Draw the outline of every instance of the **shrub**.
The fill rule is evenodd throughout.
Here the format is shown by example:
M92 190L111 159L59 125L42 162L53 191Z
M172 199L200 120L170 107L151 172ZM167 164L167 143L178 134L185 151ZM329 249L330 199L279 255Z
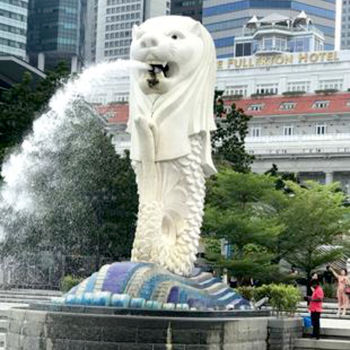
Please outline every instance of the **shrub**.
M282 311L292 315L296 312L298 303L301 299L301 297L299 289L290 285L286 285L280 284L278 285L272 285L270 290L271 296L269 302L274 311L279 315Z
M278 315L282 313L287 313L293 316L296 311L298 303L301 299L301 295L299 289L291 285L281 284L270 284L268 285L263 285L260 287L238 287L237 292L245 298L252 301L258 301L265 297L269 297L269 304L272 308Z
M79 284L83 279L84 278L76 277L75 277L71 275L67 275L62 278L60 282L60 290L65 293L69 291L75 286Z
M255 299L254 296L255 289L254 287L246 286L241 286L236 289L237 293L238 293L244 298L251 301Z
M322 285L322 288L324 292L324 296L327 298L335 298L336 294L336 288L335 284L331 284L325 283L327 284Z
M271 298L271 288L273 285L274 284L270 284L266 285L262 285L262 286L255 289L254 292L254 299L255 301L259 301L261 299L265 297Z

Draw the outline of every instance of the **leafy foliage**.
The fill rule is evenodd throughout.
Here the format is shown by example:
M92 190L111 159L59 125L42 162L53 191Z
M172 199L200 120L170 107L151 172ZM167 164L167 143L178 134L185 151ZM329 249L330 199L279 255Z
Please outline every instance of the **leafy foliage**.
M31 166L25 175L25 181L31 185L26 187L26 194L36 206L34 210L18 212L12 208L3 208L0 223L5 229L6 239L2 248L3 255L16 255L24 251L49 251L66 255L88 255L96 257L96 268L100 267L100 257L110 257L116 260L130 256L138 202L135 179L128 155L121 157L117 155L110 141L105 135L93 110L84 101L77 101L68 112L65 123L56 131L55 138L56 148L50 144L42 147L31 154Z
M219 94L217 94L216 102L214 106L215 116L216 114L217 129L212 136L212 144L214 159L216 163L230 165L235 171L245 173L250 171L250 167L253 161L254 157L246 152L245 147L245 138L248 133L248 123L251 118L251 116L246 115L242 109L236 109L235 104L232 104L230 112L225 112L224 103Z
M343 206L345 195L340 191L337 183L325 185L310 181L303 187L291 181L286 182L293 194L289 198L288 205L281 216L286 228L280 240L280 247L285 253L285 257L290 263L306 272L307 276L310 276L311 272L322 265L335 260L342 254L343 249L339 246L341 236L347 232L349 228L349 220L344 219L349 210ZM333 245L332 249L320 249L324 246L329 246Z
M67 275L62 278L60 284L60 289L63 293L67 293L69 291L74 287L79 284L82 280L82 278L71 276L73 275Z
M292 285L280 284L271 284L267 285L263 285L260 287L255 288L251 287L245 287L245 286L237 288L237 292L247 299L257 301L265 297L269 299L268 303L277 314L286 313L294 315L297 309L298 303L300 302L301 298L300 290Z
M275 190L274 179L264 175L248 174L237 173L230 169L222 169L214 180L210 181L204 220L204 231L208 234L215 234L216 239L225 238L232 246L232 259L225 259L221 255L209 250L207 256L214 266L219 266L229 269L242 284L251 277L263 281L270 281L274 278L281 278L278 272L278 266L274 263L275 251L279 237L285 226L279 222L279 213L284 207L286 199L282 192Z
M343 252L343 243L340 237L348 232L349 224L349 208L343 207L344 195L335 184L325 186L314 182L309 182L302 186L290 180L281 179L282 186L276 186L278 177L269 175L243 174L225 168L220 170L216 178L210 179L204 221L204 232L214 239L226 239L232 248L232 258L227 259L212 249L213 245L207 247L207 259L216 268L227 268L232 275L236 277L241 285L247 283L251 277L261 283L287 281L292 278L281 272L279 262L283 259L296 267L309 277L313 270L340 257Z
M39 83L36 89L31 87L32 77L30 73L26 72L21 83L15 85L7 91L3 92L0 96L0 133L1 137L0 146L0 166L8 151L21 142L26 134L30 131L33 121L46 107L49 100L54 93L68 78L68 69L65 63L60 63L54 71L48 72L46 78Z

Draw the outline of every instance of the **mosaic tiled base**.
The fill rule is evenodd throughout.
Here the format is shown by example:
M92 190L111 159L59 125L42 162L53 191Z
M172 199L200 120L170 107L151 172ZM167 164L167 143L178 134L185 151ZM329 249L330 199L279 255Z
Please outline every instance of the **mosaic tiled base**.
M175 310L189 310L228 309L247 310L251 309L250 303L244 299L232 289L223 284L219 278L214 278L212 274L199 271L191 277L187 278L175 275L156 265L149 263L120 262L103 266L99 272L95 273L68 292L63 298L55 298L54 302L69 305L86 305L107 306L129 308L137 308Z

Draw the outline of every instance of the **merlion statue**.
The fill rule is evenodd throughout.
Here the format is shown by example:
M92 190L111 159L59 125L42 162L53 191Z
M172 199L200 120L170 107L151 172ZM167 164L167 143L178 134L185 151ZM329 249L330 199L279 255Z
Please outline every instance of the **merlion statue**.
M252 305L219 279L210 273L193 268L197 252L203 213L205 190L205 178L216 171L211 158L210 131L215 129L213 118L213 106L216 60L213 42L209 34L201 24L187 17L169 16L149 19L139 27L134 27L131 58L148 64L149 71L135 71L131 73L130 112L128 130L131 134L131 156L138 184L139 198L139 214L132 254L132 261L118 262L102 266L100 270L71 289L66 295L55 302L64 304L106 306L121 308L163 310L220 310L227 309L250 310Z
M139 196L139 209L137 226L132 253L132 261L153 262L176 274L186 276L190 275L196 258L202 221L205 191L205 177L216 172L211 156L210 131L215 129L213 114L214 89L216 74L216 57L213 41L207 30L199 23L188 17L172 16L165 16L149 19L139 27L134 27L131 48L131 59L147 63L150 67L149 71L134 71L131 76L129 131L131 135L131 157L137 180Z

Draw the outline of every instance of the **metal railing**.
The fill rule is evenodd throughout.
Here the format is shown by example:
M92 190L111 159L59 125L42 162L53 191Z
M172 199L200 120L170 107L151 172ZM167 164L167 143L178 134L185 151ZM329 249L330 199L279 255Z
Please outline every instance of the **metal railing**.
M263 143L280 142L286 143L320 141L329 141L331 142L348 140L350 143L350 133L329 133L331 134L315 135L292 135L264 136L260 136L254 137L250 136L245 139L246 143Z

